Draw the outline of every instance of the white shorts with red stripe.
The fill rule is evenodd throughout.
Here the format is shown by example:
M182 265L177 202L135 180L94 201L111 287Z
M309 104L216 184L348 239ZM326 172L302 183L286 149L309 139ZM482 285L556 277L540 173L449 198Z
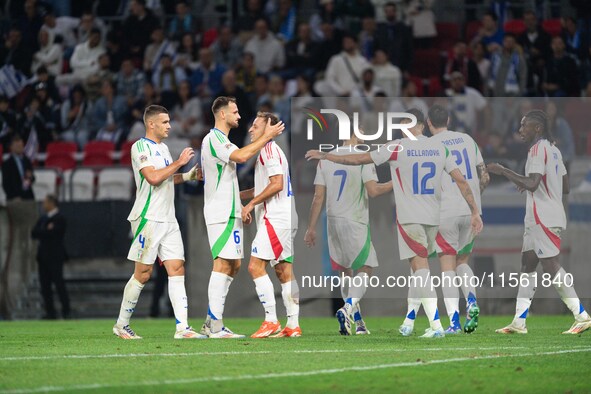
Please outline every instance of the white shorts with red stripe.
M434 225L414 224L401 224L397 222L398 232L398 241L400 258L401 260L410 259L416 256L427 258L431 254L435 252L436 237L438 230L438 226Z
M332 268L336 270L350 269L357 270L364 266L373 267L377 267L378 263L377 256L371 240L369 225L339 217L328 217L327 222L329 252Z
M474 243L474 236L471 225L471 215L464 215L455 217L443 219L440 223L438 233L436 237L436 252L447 255L470 254Z
M541 224L537 224L531 227L526 227L523 242L522 252L525 252L533 250L538 258L549 258L557 256L560 252L561 239L560 234L563 228L557 227L548 228Z
M252 243L251 255L260 259L270 261L272 267L282 261L293 263L293 240L298 229L283 229L273 227L267 219L263 218L257 228L257 233Z

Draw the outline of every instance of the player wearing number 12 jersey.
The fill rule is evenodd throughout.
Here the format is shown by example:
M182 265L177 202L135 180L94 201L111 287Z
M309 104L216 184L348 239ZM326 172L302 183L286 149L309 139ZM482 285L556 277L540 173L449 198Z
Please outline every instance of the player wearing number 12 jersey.
M560 152L551 142L552 138L548 131L548 121L546 113L540 110L532 110L522 118L519 133L521 137L530 147L525 168L525 175L520 175L496 163L489 164L487 168L490 173L504 176L516 185L519 189L527 192L524 238L522 252L522 270L516 304L516 313L511 324L495 331L504 334L518 333L527 334L526 319L536 288L536 268L541 261L544 272L552 277L552 283L565 304L573 314L575 321L569 330L562 334L578 334L591 328L591 318L582 305L572 285L571 278L560 265L559 258L561 242L560 234L566 227L566 217L561 196L569 191L567 174Z
M428 255L435 250L435 238L440 220L439 215L441 196L441 179L444 171L449 173L456 182L471 209L472 215L471 221L476 234L482 229L482 222L470 188L459 170L447 148L439 142L427 138L422 135L424 127L424 116L420 111L413 109L407 112L415 117L417 123L409 129L416 139L405 138L391 142L370 153L351 155L336 155L310 150L305 157L310 158L324 159L343 164L354 165L374 163L378 165L389 163L391 170L396 206L400 259L409 259L413 275L412 281L419 286L418 295L429 319L431 329L423 336L428 337L443 337L444 333L437 309L437 296L434 289L430 284L430 274L428 262ZM402 123L410 123L406 118Z

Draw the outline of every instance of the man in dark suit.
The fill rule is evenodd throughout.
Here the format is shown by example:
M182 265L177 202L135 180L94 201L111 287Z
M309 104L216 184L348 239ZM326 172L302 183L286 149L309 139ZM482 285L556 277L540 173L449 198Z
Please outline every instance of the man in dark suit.
M408 72L412 61L413 49L412 44L413 40L412 33L409 27L397 20L397 5L393 2L389 2L384 5L384 10L386 21L378 24L377 30L375 34L376 45L376 49L380 49L386 52L391 63L400 68L402 72Z
M37 257L39 272L39 277L46 314L44 319L56 319L57 315L54 306L52 284L55 284L62 308L62 315L65 319L70 317L70 310L69 299L63 277L63 265L65 260L67 260L67 255L64 244L64 239L66 227L66 221L64 216L59 212L57 198L53 195L48 195L43 202L43 209L45 213L38 221L32 231L32 237L39 241Z
M34 196L32 186L34 179L32 163L24 154L24 144L23 140L19 135L15 135L12 139L10 145L10 157L2 164L2 185L6 195L7 201L22 200L34 200Z

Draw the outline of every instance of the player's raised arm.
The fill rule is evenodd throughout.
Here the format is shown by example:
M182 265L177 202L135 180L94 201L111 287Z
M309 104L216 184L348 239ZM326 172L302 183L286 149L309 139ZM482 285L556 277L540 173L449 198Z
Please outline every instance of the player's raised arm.
M491 163L486 166L488 172L496 175L500 175L505 177L513 183L520 189L526 190L532 192L534 192L538 187L542 178L542 174L538 173L532 173L527 176L520 175L509 169L497 163Z
M473 231L475 235L481 232L483 228L483 223L479 211L478 207L471 189L460 170L456 168L449 173L452 178L455 182L461 193L468 205L471 211L471 222Z
M193 149L187 146L181 153L178 160L175 161L168 166L161 169L157 170L152 166L148 166L141 169L140 172L149 184L153 186L159 186L164 181L175 174L178 170L189 162L195 154ZM145 156L141 156L140 161L144 158L148 160ZM177 174L182 177L182 174Z
M483 162L476 165L477 173L479 180L479 185L481 194L482 193L488 185L490 182L490 176L486 168L486 166L484 162Z
M325 152L322 152L318 150L310 150L306 153L305 157L308 161L313 160L327 160L335 163L347 165L356 165L369 164L373 163L370 153L355 154L343 155L336 155Z
M264 133L261 138L242 148L236 150L231 153L229 159L237 163L244 163L254 156L264 147L266 143L282 133L285 128L284 122L280 121L276 125L271 125L271 119L268 119L266 124Z
M326 191L326 186L322 185L315 185L315 191L309 214L308 228L307 229L304 237L304 241L308 247L315 246L316 240L316 228L317 224L324 202Z

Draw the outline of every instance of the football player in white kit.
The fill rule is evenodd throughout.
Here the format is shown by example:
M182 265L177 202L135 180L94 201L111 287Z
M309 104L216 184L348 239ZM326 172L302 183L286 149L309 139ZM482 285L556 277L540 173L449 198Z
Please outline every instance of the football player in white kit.
M444 171L450 174L471 209L471 224L475 235L482 230L482 221L473 195L469 186L455 163L454 158L446 147L437 141L426 138L422 134L424 127L424 116L420 111L412 109L407 112L415 116L417 124L407 129L418 139L405 138L390 142L369 153L350 155L337 155L316 151L310 151L305 155L309 159L323 159L347 165L373 164L380 165L388 162L391 169L396 205L399 250L401 260L408 259L413 273L411 281L418 285L418 294L430 322L430 328L423 336L428 338L445 336L437 308L437 295L431 283L428 256L435 251L435 240L440 219L439 214L441 198L441 180ZM407 118L400 123L410 123Z
M128 325L144 286L150 278L155 260L159 258L169 274L168 289L170 299L176 319L176 332L173 338L206 338L196 332L189 326L187 315L188 309L184 278L184 248L178 223L175 216L174 197L174 185L188 181L197 179L197 167L184 174L175 173L182 167L187 164L194 155L192 148L185 148L177 161L173 161L167 147L162 141L167 138L170 130L170 119L166 108L156 105L146 107L144 114L144 122L147 135L134 143L131 149L132 166L136 185L136 199L128 219L131 223L133 239L127 259L135 262L134 273L125 287L119 316L112 332L123 339L142 339Z
M322 159L318 164L315 180L315 192L310 211L309 225L304 238L306 244L311 247L316 244L316 226L326 197L326 202L328 243L330 259L333 269L341 270L349 278L357 277L357 281L350 282L359 286L347 286L347 282L341 284L342 297L345 304L336 314L340 327L339 332L343 335L351 335L351 314L356 325L356 335L370 334L361 315L360 301L367 289L367 281L371 275L373 268L378 266L378 261L370 236L368 197L376 197L392 190L392 182L379 184L374 163L364 165L352 166L338 164ZM336 155L351 153L353 148L363 142L354 135L331 153Z
M242 191L240 195L242 200L251 200L242 208L242 218L245 222L254 209L257 228L257 232L251 247L251 256L248 269L254 281L257 294L265 312L265 319L258 330L250 336L254 338L279 337L298 337L302 334L299 324L299 289L292 269L293 259L293 240L297 231L298 221L291 184L288 160L280 147L272 139L264 146L256 160L255 171L254 188ZM273 267L282 287L282 296L286 310L287 322L283 331L277 317L275 296L273 284L266 271L266 267L269 263ZM249 131L251 142L255 142L263 136L268 123L272 126L280 122L275 114L259 111Z
M537 276L536 271L537 265L541 262L544 272L551 275L553 285L565 304L573 314L575 321L569 330L563 332L563 334L579 334L591 327L591 318L585 310L574 289L568 275L561 266L559 259L561 241L560 234L566 227L566 217L561 196L569 192L568 176L559 150L551 144L552 139L548 130L548 121L546 113L540 110L532 110L522 118L519 133L524 142L530 146L525 169L525 175L520 175L496 163L489 164L487 168L490 173L504 176L512 182L521 190L527 192L526 212L524 220L525 230L522 251L522 262L520 284L516 302L516 312L512 323L503 328L496 330L497 333L506 334L516 333L527 334L526 319L537 285L542 284L542 278Z
M445 305L450 321L450 326L445 330L446 334L453 334L463 332L459 316L459 289L453 284L456 273L461 279L460 283L466 302L466 321L464 327L464 332L471 333L477 328L480 309L477 304L475 287L470 285L470 280L474 274L468 263L473 248L475 237L470 226L470 208L462 201L461 194L449 175L444 174L442 184L442 197L440 213L440 223L436 241L436 249L441 264L442 278L442 290ZM429 109L428 120L428 126L433 135L432 139L443 143L454 157L459 168L471 189L480 213L482 212L480 195L488 183L490 179L479 148L475 141L467 134L448 130L449 113L443 106L435 105Z
M224 303L231 283L238 272L243 257L242 238L242 212L236 168L236 163L244 163L259 152L271 139L280 134L284 128L283 121L273 125L267 124L264 134L255 142L240 148L230 142L228 136L230 130L237 127L240 117L235 98L220 96L213 101L212 110L215 120L215 125L203 139L201 156L204 182L204 214L213 262L213 266L208 288L208 310L206 320L201 329L201 334L214 338L243 338L244 335L235 334L223 324Z

